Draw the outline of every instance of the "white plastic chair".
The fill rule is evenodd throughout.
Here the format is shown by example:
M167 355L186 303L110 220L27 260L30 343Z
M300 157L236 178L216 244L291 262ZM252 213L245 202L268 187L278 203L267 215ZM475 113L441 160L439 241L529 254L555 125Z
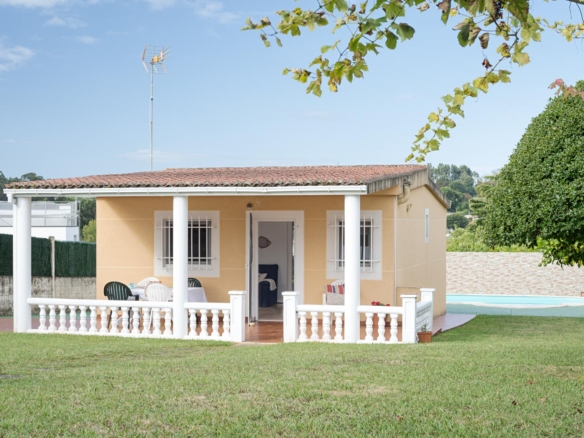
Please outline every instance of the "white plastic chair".
M164 284L158 283L149 283L145 290L145 293L148 301L157 302L166 302L170 301L173 297L172 290ZM150 319L150 327L152 327L154 320L153 315ZM165 316L165 321L168 321L166 314Z
M151 283L147 285L145 290L145 294L148 300L148 301L161 302L166 302L171 300L173 296L171 289L165 285L160 283Z
M332 305L344 305L344 294L333 294L326 292L326 285L325 288L325 293L323 293L323 305L331 304ZM332 282L331 285L336 286L345 284L343 279L339 279ZM334 299L327 301L327 296Z
M160 281L158 278L154 277L147 277L138 282L136 286L142 288L146 288L149 284L154 283L160 283Z

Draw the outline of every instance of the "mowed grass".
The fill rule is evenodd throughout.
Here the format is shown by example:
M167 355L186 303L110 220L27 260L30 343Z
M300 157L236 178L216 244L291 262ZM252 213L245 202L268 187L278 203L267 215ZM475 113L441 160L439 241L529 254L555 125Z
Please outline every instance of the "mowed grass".
M584 319L523 317L479 316L467 325L434 338L433 344L403 345L339 345L329 344L231 345L223 343L0 333L0 436L405 436L584 436Z

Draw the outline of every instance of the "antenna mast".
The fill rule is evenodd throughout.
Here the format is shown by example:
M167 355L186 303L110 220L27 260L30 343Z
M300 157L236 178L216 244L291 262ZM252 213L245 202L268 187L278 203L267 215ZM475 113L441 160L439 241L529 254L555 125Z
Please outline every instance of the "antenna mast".
M153 171L153 122L154 100L153 92L154 74L162 73L166 74L166 70L164 64L165 59L169 58L170 51L169 47L151 46L145 46L144 49L142 59L142 63L146 71L151 74L150 91L150 171Z

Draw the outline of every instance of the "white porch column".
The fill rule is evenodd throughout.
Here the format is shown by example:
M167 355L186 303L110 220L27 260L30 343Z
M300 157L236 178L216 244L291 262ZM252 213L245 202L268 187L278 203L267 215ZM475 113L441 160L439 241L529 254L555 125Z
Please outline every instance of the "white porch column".
M358 343L360 336L360 318L357 309L360 304L360 195L345 195L344 219L345 237L345 255L344 253L345 265L345 341L349 343Z
M173 331L173 337L181 339L187 335L187 313L183 306L187 300L188 276L188 196L173 196L173 304L174 308Z
M296 342L298 338L298 319L296 310L297 304L297 292L282 292L283 302L283 339L285 343L292 342Z
M402 300L402 304L404 311L402 317L402 343L417 343L416 322L416 303L417 295L415 294L413 295L401 295Z
M231 309L231 342L241 342L245 341L245 299L246 291L229 291L228 293L230 297Z
M31 287L32 283L31 270L31 198L17 198L17 202L14 208L15 211L13 215L16 227L13 242L13 263L16 262L13 268L13 301L14 323L13 330L17 333L25 333L31 329L31 310L26 300L31 297Z

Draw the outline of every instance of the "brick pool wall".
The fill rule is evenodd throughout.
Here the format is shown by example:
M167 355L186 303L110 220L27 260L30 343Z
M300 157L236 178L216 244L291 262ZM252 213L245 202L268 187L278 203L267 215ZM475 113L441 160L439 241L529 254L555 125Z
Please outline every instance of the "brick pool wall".
M447 252L447 294L489 294L512 295L581 296L584 290L584 268L566 266L562 268L556 265L538 266L542 257L541 253L509 253L499 252L495 253Z

